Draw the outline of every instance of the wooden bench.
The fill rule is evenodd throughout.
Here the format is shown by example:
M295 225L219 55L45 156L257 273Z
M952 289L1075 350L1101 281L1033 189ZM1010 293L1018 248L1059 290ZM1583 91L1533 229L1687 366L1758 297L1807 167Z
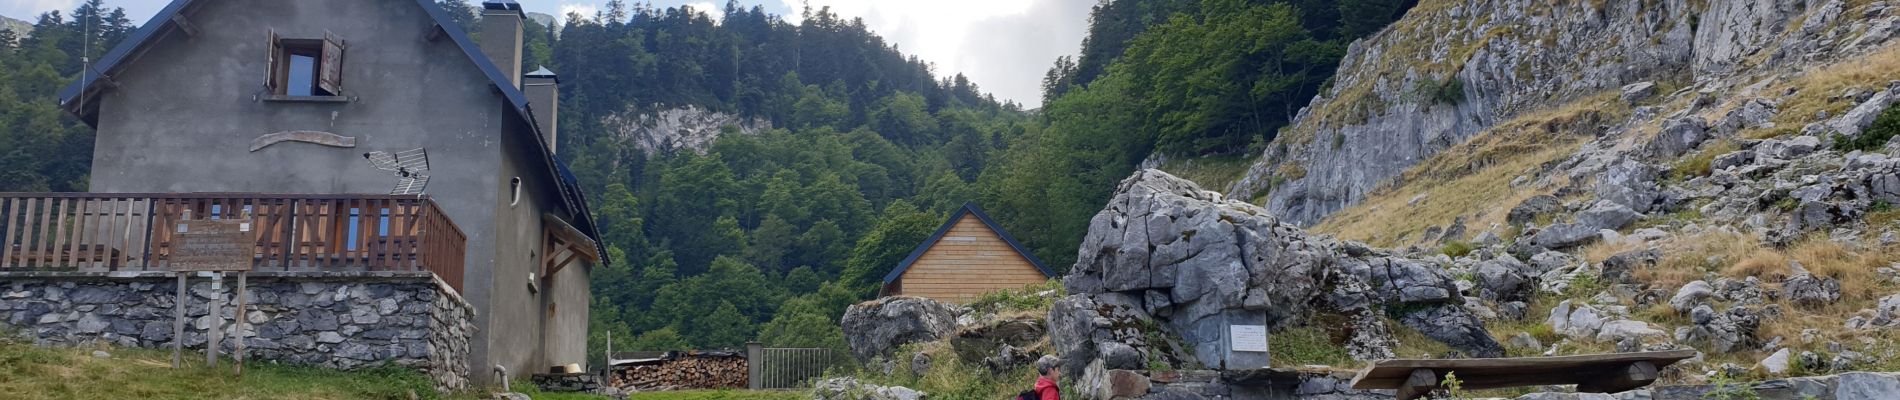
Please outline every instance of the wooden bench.
M1673 350L1668 351L1545 357L1467 359L1402 359L1379 361L1359 373L1352 381L1352 389L1395 389L1397 400L1409 400L1419 398L1442 387L1444 376L1454 373L1462 390L1473 390L1508 387L1576 384L1578 392L1599 393L1614 393L1639 388L1654 382L1660 369L1679 361L1696 356L1696 350Z

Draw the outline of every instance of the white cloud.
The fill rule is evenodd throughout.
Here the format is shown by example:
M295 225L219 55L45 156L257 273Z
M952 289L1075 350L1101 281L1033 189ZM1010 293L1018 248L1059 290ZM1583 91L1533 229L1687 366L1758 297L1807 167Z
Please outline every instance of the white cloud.
M555 17L564 25L569 13L576 13L585 18L593 18L599 10L597 5L589 3L565 3L560 5L558 15Z
M903 51L936 65L935 71L941 75L964 74L985 90L1003 99L1014 100L1028 107L1036 107L1040 100L1040 79L1056 56L1076 53L1086 29L1087 13L1096 0L974 0L952 1L826 0L808 0L813 10L828 7L843 18L862 18L867 26ZM785 17L796 24L807 0L779 0L792 11Z
M712 2L706 1L697 1L695 2L690 2L684 5L698 12L705 13L715 24L723 19L725 9L721 6L715 6Z

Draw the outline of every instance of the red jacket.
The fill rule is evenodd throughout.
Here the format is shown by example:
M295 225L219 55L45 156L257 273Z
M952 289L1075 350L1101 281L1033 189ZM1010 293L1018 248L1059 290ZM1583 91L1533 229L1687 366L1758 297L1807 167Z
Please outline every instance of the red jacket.
M1034 392L1038 395L1040 400L1060 400L1060 392L1056 382L1046 377L1039 377L1034 386Z

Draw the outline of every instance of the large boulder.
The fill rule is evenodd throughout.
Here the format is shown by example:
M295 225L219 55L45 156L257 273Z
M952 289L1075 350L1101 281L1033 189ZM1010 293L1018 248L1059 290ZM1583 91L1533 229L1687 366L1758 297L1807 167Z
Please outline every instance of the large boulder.
M1378 309L1408 310L1418 316L1394 315L1409 325L1442 333L1434 336L1472 354L1500 354L1502 349L1482 328L1482 323L1459 305L1464 301L1449 273L1434 260L1409 258L1325 237L1310 236L1250 203L1232 200L1159 170L1142 170L1122 182L1105 208L1093 217L1078 252L1078 260L1063 281L1071 296L1057 302L1050 316L1051 337L1068 373L1075 374L1096 358L1105 358L1107 369L1125 369L1108 358L1113 334L1125 330L1121 318L1104 313L1134 314L1182 340L1196 361L1208 368L1253 368L1266 365L1266 354L1228 351L1229 325L1267 325L1276 329L1309 322L1314 314L1363 315ZM1367 334L1355 341L1382 343L1380 330L1352 330Z
M1579 246L1593 242L1599 238L1601 229L1581 223L1554 224L1540 230L1530 238L1531 243L1537 246L1552 249L1565 249Z
M950 337L955 327L956 311L950 306L930 299L917 297L887 297L850 306L842 317L841 328L854 356L863 362L878 356L888 356L897 347L905 344L934 341Z
M1814 275L1801 266L1799 262L1790 261L1793 274L1783 282L1783 292L1782 297L1789 300L1798 306L1811 307L1818 307L1833 303L1841 298L1841 285L1839 280L1831 277Z
M1531 267L1511 257L1500 257L1478 263L1475 267L1477 282L1481 297L1490 300L1502 302L1527 300L1534 290L1534 275L1529 273Z
M1638 213L1649 212L1661 195L1655 184L1660 176L1660 168L1630 159L1624 159L1617 163L1611 165L1598 175L1593 190L1598 199L1613 202L1624 206Z
M1712 287L1706 281L1696 280L1684 285L1673 295L1669 301L1671 308L1679 313L1688 313L1705 299L1711 297L1714 292Z
M1638 219L1640 215L1624 205L1608 201L1599 201L1590 208L1577 214L1577 223L1598 229L1620 230Z

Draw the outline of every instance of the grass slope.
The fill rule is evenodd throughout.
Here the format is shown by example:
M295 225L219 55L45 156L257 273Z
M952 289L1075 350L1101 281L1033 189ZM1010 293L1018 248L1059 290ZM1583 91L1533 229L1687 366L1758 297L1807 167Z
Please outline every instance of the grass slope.
M400 399L437 397L428 378L419 372L397 368L350 372L249 362L244 377L235 377L227 363L216 369L205 367L202 353L187 354L187 368L170 369L170 351L143 349L110 349L111 358L95 358L90 348L46 348L0 339L0 398L25 399Z

